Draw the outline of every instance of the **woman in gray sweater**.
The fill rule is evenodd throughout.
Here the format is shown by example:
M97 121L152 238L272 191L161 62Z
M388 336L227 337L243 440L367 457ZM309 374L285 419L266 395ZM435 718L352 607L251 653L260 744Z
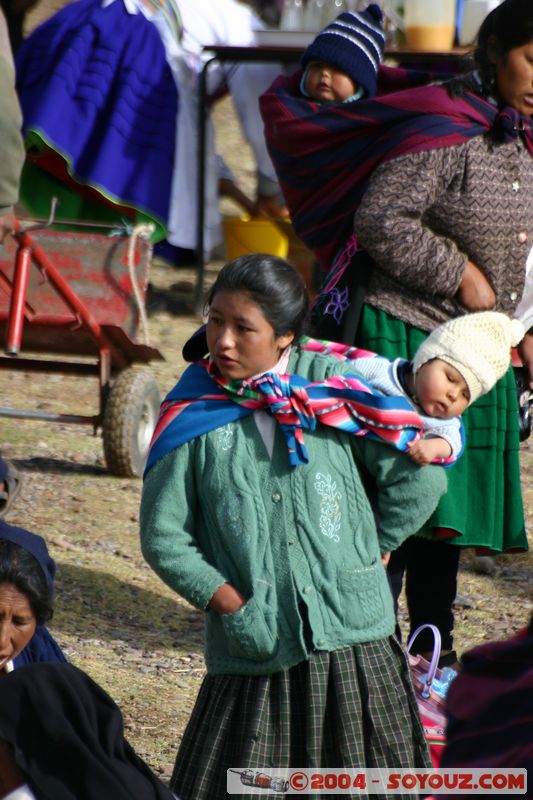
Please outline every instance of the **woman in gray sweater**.
M533 241L533 4L528 0L505 0L486 19L480 29L475 56L476 71L449 83L449 92L456 97L466 92L491 102L498 112L493 130L457 145L406 155L388 161L375 169L355 217L355 234L375 263L355 343L391 358L410 358L428 333L444 321L472 311L494 309L512 316L524 290L527 257ZM454 664L452 604L455 596L459 546L474 546L494 553L527 549L520 485L516 391L511 369L489 394L477 401L464 415L467 449L459 463L449 472L449 489L424 532L431 538L414 537L392 557L388 569L398 595L404 569L411 630L426 622L435 623L442 633L443 663ZM533 332L529 331L520 347L533 379ZM430 651L432 642L419 636L418 651Z

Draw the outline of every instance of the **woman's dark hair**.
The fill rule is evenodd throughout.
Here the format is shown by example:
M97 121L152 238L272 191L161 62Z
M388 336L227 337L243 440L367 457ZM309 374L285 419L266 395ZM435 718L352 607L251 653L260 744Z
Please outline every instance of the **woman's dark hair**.
M222 268L208 294L207 307L211 305L216 294L221 291L234 292L246 292L261 309L264 316L271 325L277 338L294 331L296 343L303 333L308 309L308 296L304 282L296 270L283 259L259 253L241 256L229 262Z
M38 624L43 624L53 617L53 591L46 578L42 568L36 558L24 548L11 541L0 539L0 585L7 583L11 584L27 597Z
M483 90L488 94L493 93L496 74L496 66L493 62L494 51L500 58L505 59L512 49L523 46L533 41L533 0L503 0L503 2L487 15L480 27L478 34L476 47L474 53L474 62L481 79Z

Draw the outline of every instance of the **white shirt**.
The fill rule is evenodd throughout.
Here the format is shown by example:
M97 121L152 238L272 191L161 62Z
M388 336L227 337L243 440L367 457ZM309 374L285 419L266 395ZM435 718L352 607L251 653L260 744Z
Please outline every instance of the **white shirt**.
M529 254L526 264L526 274L524 290L521 300L516 309L514 316L524 324L524 329L529 330L533 325L533 247Z
M38 800L34 794L28 786L25 784L19 787L5 796L4 800Z
M155 11L141 0L122 0L127 11L132 14L141 13L156 26L163 42L168 63L172 71L179 93L175 154L167 238L172 245L187 249L195 249L197 241L198 115L198 77L205 62L213 56L203 49L209 45L232 46L253 46L257 44L255 32L264 28L262 21L250 8L234 0L174 0L182 19L183 33L179 42L170 29L165 15L159 10ZM259 111L258 98L270 86L281 70L279 64L223 64L215 63L208 70L208 90L211 94L218 86L227 83L243 133L253 151L258 171L267 181L278 182L264 139L263 122ZM208 115L206 133L204 228L205 257L222 239L221 219L219 209L218 180L220 170L215 151L214 130ZM117 0L101 0L104 7Z

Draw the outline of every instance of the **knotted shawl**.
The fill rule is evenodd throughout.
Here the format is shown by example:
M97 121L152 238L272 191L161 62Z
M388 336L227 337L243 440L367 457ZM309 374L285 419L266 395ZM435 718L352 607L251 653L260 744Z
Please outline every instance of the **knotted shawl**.
M372 173L380 163L406 154L461 144L471 138L492 131L497 138L505 142L522 134L533 157L532 120L509 107L500 109L473 91L466 90L461 96L452 98L444 85L426 85L397 89L427 78L427 74L381 66L378 96L347 104L320 104L302 96L299 90L301 71L290 77L280 76L260 99L260 110L265 123L266 141L296 233L313 252L325 269L329 269L338 251L346 247L353 232L353 217Z
M404 452L409 442L419 439L423 423L406 398L398 396L383 396L358 374L333 376L322 381L310 382L305 377L295 374L264 373L258 377L240 381L229 381L223 378L207 358L189 367L162 403L160 415L152 440L145 473L163 456L186 442L224 425L239 420L259 409L268 410L280 426L286 442L290 467L309 462L304 441L304 430L314 431L318 422L357 436L365 436L387 443ZM366 350L304 337L298 346L303 350L329 354L343 361L374 355Z

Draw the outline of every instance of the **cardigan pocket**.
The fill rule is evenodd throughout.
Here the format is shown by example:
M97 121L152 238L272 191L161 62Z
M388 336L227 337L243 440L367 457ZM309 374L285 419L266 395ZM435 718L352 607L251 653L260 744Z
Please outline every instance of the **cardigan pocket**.
M362 629L373 625L384 618L385 611L381 589L382 576L377 572L381 570L381 563L375 562L369 566L351 570L343 569L339 571L339 591L344 622L347 627L353 629Z
M228 650L232 656L240 658L244 657L256 661L268 660L274 656L278 646L276 616L272 613L264 613L253 596L252 596L242 608L233 613L220 615L224 631L226 635Z

